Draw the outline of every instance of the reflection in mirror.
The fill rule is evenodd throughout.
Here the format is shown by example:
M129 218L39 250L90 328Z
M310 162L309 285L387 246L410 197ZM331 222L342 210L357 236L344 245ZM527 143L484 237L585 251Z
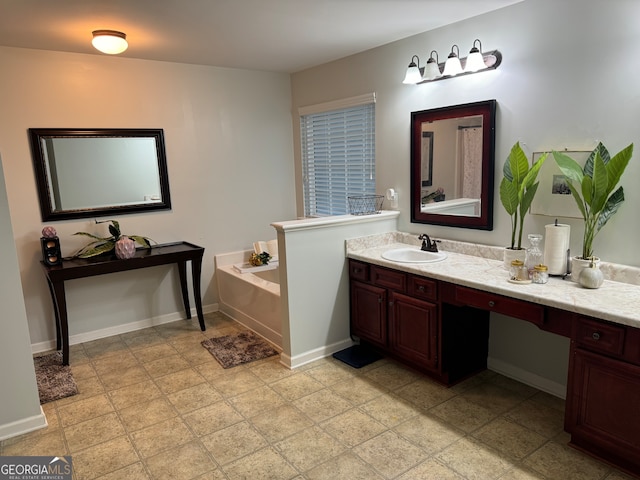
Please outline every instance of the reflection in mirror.
M171 209L163 133L162 129L74 129L30 129L29 131L42 217L46 221L134 213L148 210Z
M411 135L411 206L412 222L491 230L493 213L493 183L495 128L495 100L476 103L412 112Z

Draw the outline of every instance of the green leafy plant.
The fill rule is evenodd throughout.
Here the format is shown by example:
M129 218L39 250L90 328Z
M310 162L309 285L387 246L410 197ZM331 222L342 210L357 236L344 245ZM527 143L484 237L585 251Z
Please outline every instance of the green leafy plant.
M593 242L596 236L608 221L618 210L624 200L624 193L622 185L614 191L633 154L633 144L631 144L612 157L604 145L600 142L589 156L583 168L572 158L561 152L554 151L553 155L558 166L565 177L567 184L584 220L584 234L581 258L590 260L593 256Z
M530 168L527 157L518 141L512 148L510 154L503 165L503 178L500 184L500 198L503 206L511 218L511 249L522 249L522 242L524 219L538 188L537 175L549 153L543 155Z
M116 242L123 236L121 232L119 222L113 220L99 221L95 220L95 224L106 223L110 223L108 229L112 236L104 237L100 237L90 233L84 232L77 232L73 235L80 235L89 237L94 240L79 250L72 256L75 258L88 258L103 254L109 253L115 249ZM157 243L148 237L133 235L126 235L131 239L140 245L147 248L151 248L151 242Z

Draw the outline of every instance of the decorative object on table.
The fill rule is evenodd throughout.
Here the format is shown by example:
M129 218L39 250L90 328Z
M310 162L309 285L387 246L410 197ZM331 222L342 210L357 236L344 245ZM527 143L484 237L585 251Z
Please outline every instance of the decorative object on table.
M94 240L76 252L73 256L75 258L88 258L103 254L109 253L115 250L116 244L123 236L121 233L119 222L112 220L99 221L95 220L95 224L106 223L111 223L108 228L112 236L105 237L101 237L85 232L77 232L73 235L81 235L90 237ZM128 239L146 248L151 248L151 242L157 243L148 237L136 235L126 235ZM124 242L120 249L124 251L129 246L124 246Z
M569 258L570 238L570 226L566 224L559 224L557 218L554 224L545 225L545 236L544 263L548 268L548 274L555 275L564 276L570 272Z
M597 262L591 261L588 267L582 269L579 275L578 279L578 283L582 286L586 288L592 289L596 289L600 287L604 280L604 276L602 272L599 268Z
M353 195L347 197L348 207L349 213L353 215L367 215L381 213L384 197L381 195Z
M118 259L127 259L132 258L135 254L136 247L135 246L135 241L129 238L128 236L122 235L115 243L115 254Z
M534 265L533 271L531 277L532 283L541 284L546 284L549 278L548 269L546 265L542 264Z
M509 278L509 282L523 284L527 283L531 283L531 279L529 277L529 273L525 264L522 260L516 259L511 262Z
M554 151L553 155L558 166L565 177L567 184L584 220L584 235L581 255L575 258L588 261L597 259L593 254L593 242L598 233L616 212L624 201L624 193L622 185L616 188L633 154L633 143L611 157L605 146L600 142L591 153L583 167L565 153ZM576 267L577 263L572 258L572 277L573 281L579 281L580 273Z
M537 265L543 264L543 255L542 251L540 247L540 243L544 237L540 234L528 234L527 238L529 239L530 245L527 249L526 257L526 261L525 261L529 276L531 279L533 273L534 267Z
M255 266L262 266L268 264L272 257L268 252L256 253L255 252L250 255L249 261L250 265Z
M41 245L41 249L44 263L49 266L60 265L62 262L62 258L59 238L58 237L55 228L51 226L45 226L42 230Z
M214 337L201 342L202 346L208 350L225 369L273 356L279 353L266 341L252 331L247 330L234 334L218 337Z
M522 240L524 219L538 188L537 176L540 169L546 160L547 154L542 155L530 168L527 157L518 142L513 147L503 166L503 178L500 184L500 198L503 206L511 218L511 225L512 229L510 246L505 249L504 266L508 269L514 255L513 251L519 251L517 257L524 261L526 257L526 251L522 247Z
M50 354L34 357L34 362L38 391L41 404L68 397L78 393L77 385L73 377L70 366L62 364L62 352L55 352Z

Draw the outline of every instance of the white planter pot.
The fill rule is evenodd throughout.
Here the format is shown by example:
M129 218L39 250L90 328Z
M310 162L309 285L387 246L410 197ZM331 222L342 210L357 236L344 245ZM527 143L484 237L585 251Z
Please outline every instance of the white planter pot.
M511 262L514 260L521 260L524 264L526 260L526 249L523 248L518 250L519 249L504 248L503 264L504 268L508 270L511 268Z
M600 261L599 257L593 257L593 259L583 259L583 258L575 256L571 258L571 280L577 283L581 272L585 268L589 268L592 261L598 266Z

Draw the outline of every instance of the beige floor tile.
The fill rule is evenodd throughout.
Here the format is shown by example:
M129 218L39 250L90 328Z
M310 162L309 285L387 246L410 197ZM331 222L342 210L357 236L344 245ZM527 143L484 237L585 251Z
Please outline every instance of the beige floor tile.
M168 401L163 397L159 397L147 402L141 403L137 403L123 409L119 410L119 414L125 427L128 432L136 431L161 422L169 418L175 417L177 414Z
M219 464L224 465L229 463L267 446L266 440L247 422L241 422L239 423L210 434L201 438L203 444Z
M263 385L259 387L229 399L229 403L245 417L250 418L262 413L266 410L273 409L285 404L285 400L277 393L267 385Z
M305 471L310 469L335 457L344 451L345 447L318 427L310 427L294 435L275 444L275 449L294 466L301 471Z
M565 400L545 392L539 391L532 396L531 396L529 400L534 402L539 403L564 413L565 409Z
M295 374L298 373L294 370L288 368L281 364L280 365L279 357L270 357L267 361L248 365L248 368L259 378L265 383L269 384Z
M116 413L114 412L79 423L73 425L65 428L65 437L71 453L74 454L79 451L110 439L121 436L125 434L125 430Z
M288 401L292 401L307 395L311 393L325 388L323 384L303 372L282 379L271 384L271 387Z
M142 403L146 404L162 395L162 393L153 381L149 379L139 383L134 384L114 390L109 391L108 395L115 408L119 410L129 407L136 404Z
M416 466L427 458L428 454L390 430L386 432L354 448L353 452L387 478L392 478Z
M220 401L184 415L183 417L187 423L197 436L202 436L211 433L242 421L243 419L239 413L224 401Z
M150 458L146 459L146 463L153 476L154 480L168 480L172 479L189 480L201 477L207 472L213 472L217 466L213 463L204 449L198 442L191 442L171 450L170 454L163 453Z
M203 383L167 395L168 399L174 407L181 415L201 408L222 400L222 396L208 383Z
M386 430L388 428L368 415L354 408L326 421L320 425L325 431L344 444L351 448L372 438Z
M166 343L166 339L159 335L153 328L149 328L119 335L123 342L127 345L129 349L134 350L148 348L159 344Z
M429 459L398 477L398 480L465 480L464 478L446 466L434 459Z
M547 439L527 428L501 417L499 417L473 433L473 436L485 444L510 457L515 460L521 460L525 457L530 454L545 443Z
M107 374L125 370L132 367L138 366L139 363L131 351L125 351L115 355L104 358L96 359L92 360L91 364L98 375Z
M280 455L271 447L267 447L242 458L222 467L230 480L285 480L292 479L297 476L297 471Z
M501 414L509 410L524 401L526 397L520 393L513 390L504 388L489 382L487 382L468 390L460 395L468 400L484 407L488 409L495 414Z
M118 369L111 370L107 373L100 374L100 378L102 382L107 390L113 390L140 383L150 378L146 370L141 365L135 365L122 370Z
M2 455L11 456L47 456L51 455L60 456L64 456L69 454L68 450L65 444L63 430L57 429L50 432L35 435L34 433L23 435L3 442L2 451Z
M230 369L228 373L218 376L214 380L210 382L223 396L228 397L236 396L264 385L264 383L248 369L235 369L238 367Z
M434 415L455 427L468 433L474 431L498 416L486 407L470 401L462 396L457 396L429 410L428 413Z
M305 477L309 480L336 480L340 479L357 480L380 480L384 479L369 466L352 453L348 452L323 463L305 473Z
M177 354L170 355L160 358L155 359L143 364L146 370L152 378L157 378L189 368L190 366L182 356L176 353Z
M97 373L91 363L86 363L76 364L70 361L70 366L72 374L77 383L78 379L79 380L91 377L96 377Z
M58 409L62 427L66 427L112 412L113 408L106 395L101 394L68 404L60 406Z
M342 397L329 389L325 388L317 391L293 401L292 404L316 422L320 422L330 418L352 408L352 405Z
M479 479L489 479L500 478L498 477L513 467L513 463L496 451L476 441L471 440L468 438L463 438L436 455L435 458L464 477Z
M587 456L568 446L559 444L555 442L549 442L522 461L524 464L537 472L542 474L548 478L568 480L587 480L603 478L609 468L592 458Z
M194 439L194 435L184 422L180 418L176 417L167 420L134 432L131 435L134 445L142 457L146 458L152 456L176 446L182 445Z
M330 388L354 405L358 405L367 402L384 394L388 393L388 389L370 379L354 377L354 378L343 381L333 384Z
M155 379L155 383L159 386L163 393L170 394L206 382L206 381L197 371L192 368L187 368Z
M73 466L75 477L79 480L87 480L96 478L123 468L133 464L139 462L139 458L127 436L122 436L94 446L73 455Z
M76 379L76 383L78 391L76 395L69 396L55 401L58 406L62 406L102 394L105 392L105 387L97 376L92 377L87 377L79 379Z
M384 394L366 403L359 406L359 408L375 419L388 427L393 427L421 413L420 409L414 405L399 397L393 394Z
M397 389L412 382L421 378L419 374L404 367L394 362L381 365L380 367L374 368L366 372L364 376L374 381L385 388L392 390Z
M121 354L127 351L128 348L125 343L121 340L119 336L113 336L89 342L83 344L84 351L89 359L95 360Z
M423 413L408 420L392 429L397 433L412 443L422 448L427 454L432 455L446 448L454 443L464 436L464 432L455 428L438 418L427 413Z
M284 406L263 412L263 413L252 418L251 422L268 441L273 443L283 439L313 425L313 422L305 415L296 408L291 405L284 405Z
M166 357L179 353L170 345L165 342L163 342L144 348L136 349L133 353L137 360L142 363L146 363ZM159 338L163 338L161 337L158 335Z
M331 361L310 369L306 371L307 375L308 375L322 383L324 385L328 386L341 381L346 381L354 377L354 369L341 362L335 361Z
M140 462L129 465L123 468L99 477L98 476L98 480L147 480L150 478L147 473L144 466L141 462Z
M534 400L527 400L505 414L505 417L519 424L524 426L548 439L552 438L563 430L564 420L564 416L563 412L544 403L538 402Z
M428 379L418 379L396 390L395 393L400 397L408 401L419 408L424 409L428 409L445 401L457 395L449 389Z

